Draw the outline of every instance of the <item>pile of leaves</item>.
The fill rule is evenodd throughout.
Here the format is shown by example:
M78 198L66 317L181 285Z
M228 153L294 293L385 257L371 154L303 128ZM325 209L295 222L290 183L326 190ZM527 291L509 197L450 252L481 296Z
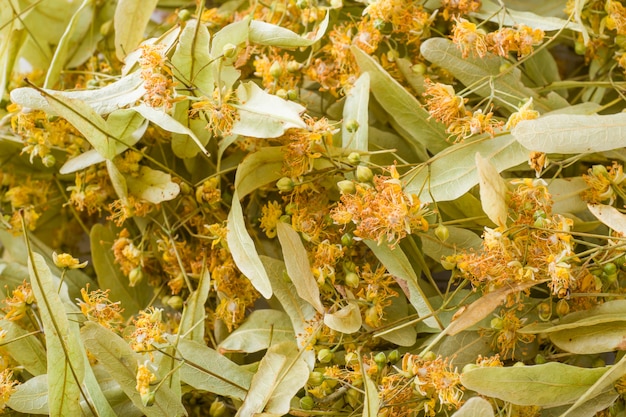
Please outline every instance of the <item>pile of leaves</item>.
M626 8L620 1L370 0L199 1L180 0L0 0L0 282L0 409L8 415L97 416L479 416L621 416L626 405L626 222L625 134Z

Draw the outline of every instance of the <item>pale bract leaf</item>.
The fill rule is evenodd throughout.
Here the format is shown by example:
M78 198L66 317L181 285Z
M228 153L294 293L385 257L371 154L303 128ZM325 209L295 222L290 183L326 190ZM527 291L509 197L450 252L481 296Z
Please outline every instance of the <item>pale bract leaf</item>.
M249 36L250 16L246 16L245 18L227 25L218 31L213 37L211 44L211 56L216 57L222 55L224 52L224 48L228 43L236 46L245 42L248 41Z
M410 313L409 304L405 296L393 297L390 304L384 307L383 312L383 319L379 325L385 330L374 334L375 337L379 337L389 342L399 346L403 346L407 347L415 344L417 336L417 332L414 325L406 325L402 324L392 327L394 323L402 323ZM371 326L364 324L363 326L367 331L372 330Z
M337 311L333 313L328 313L324 314L324 324L333 330L347 334L351 334L356 332L361 328L362 322L362 318L358 304L354 301L350 301L348 304Z
M589 211L604 224L615 231L624 235L626 235L626 216L612 206L600 204L588 204Z
M478 152L495 166L498 173L527 161L528 157L528 150L523 147L508 134L500 137L469 143L461 143L454 145L438 155L430 162L428 166L424 165L415 168L404 177L405 192L409 194L418 194L421 202L444 201L453 200L463 195L479 182L479 178L474 155Z
M306 128L306 124L299 115L306 109L297 103L288 101L268 93L263 90L253 82L239 84L236 92L239 104L233 105L238 109L239 118L233 125L231 133L258 138L274 138L282 135L288 128Z
M209 391L216 394L242 400L246 395L250 386L253 374L239 366L214 350L204 344L181 338L178 342L178 352L184 361L180 371L180 380L197 389Z
M427 296L421 288L419 282L417 275L406 255L399 246L393 249L385 245L378 245L375 241L365 240L365 242L378 259L394 277L406 294L409 301L417 311L420 317L426 317L423 322L430 327L442 329L442 325L438 321L433 315L435 310L430 303Z
M551 407L573 403L596 383L610 368L583 368L555 362L538 365L506 367L483 367L470 370L461 374L461 383L467 388L485 396L496 398L519 405Z
M494 414L492 406L486 399L479 397L472 397L463 404L463 406L456 411L451 417L494 417Z
M552 343L564 351L576 354L595 354L626 349L626 322L622 321L612 322L555 331L548 334Z
M537 119L521 121L512 131L512 135L520 144L529 149L549 153L575 154L607 151L623 147L624 143L622 139L626 132L626 112L608 115L592 115L562 114L546 115Z
M364 152L368 151L368 109L370 90L370 78L369 73L365 72L359 76L359 77L347 94L343 110L342 135L342 148L351 149ZM368 160L369 156L363 155L362 160ZM356 130L353 129L356 123Z
M287 342L270 347L260 362L258 369L253 378L247 395L237 413L235 417L244 417L251 416L265 411L283 416L289 412L291 399L305 384L309 376L309 367L301 358L294 343Z
M276 181L282 177L282 170L284 159L284 153L282 147L264 147L245 157L238 167L235 182L235 187L238 191L238 195L243 198L258 188Z
M253 43L270 46L274 46L286 48L304 47L312 45L320 39L325 33L328 26L330 13L328 11L325 17L318 27L315 34L309 34L301 36L290 30L276 25L257 20L251 20L250 25L249 40Z
M152 203L156 204L174 199L180 193L180 186L171 180L171 175L162 171L156 170L146 166L142 166L137 177L131 176L126 176L126 180L129 192L137 197Z
M287 313L277 310L262 309L253 311L239 327L218 345L219 352L241 352L252 353L268 348L270 345L295 340L295 335L291 321Z
M234 190L231 209L228 218L228 223L227 242L235 263L242 273L250 280L252 284L259 293L268 299L272 296L272 290L270 282L253 242L246 228L244 217L237 189Z
M123 62L127 54L135 49L140 43L144 37L144 31L145 31L151 16L159 0L144 0L140 1L134 0L119 0L115 12L114 18L115 40L115 50L117 58Z
M503 7L492 0L483 0L481 7L478 11L470 13L470 15L478 17L482 19L497 23L503 26L511 26L523 24L536 29L540 29L544 31L556 31L564 28L576 31L581 31L581 25L574 22L556 17L539 14L527 11L522 11L514 10L508 7Z
M212 58L209 54L210 36L208 29L204 24L199 23L197 19L193 19L188 21L182 31L174 53L171 59L174 74L176 78L180 78L186 85L191 85L195 87L206 96L211 96L214 88L214 81L212 67L211 69Z
M553 202L552 211L555 213L576 213L581 212L587 209L587 203L581 198L581 194L588 186L582 177L572 177L570 178L555 178L550 180L548 184L548 191L552 197Z
M52 280L52 274L43 257L37 253L32 253L29 245L28 266L31 284L40 313L46 342L47 355L48 395L50 416L80 415L80 386L83 382L84 372L84 366L81 341L75 338L75 333L70 330L70 326L77 326L77 323L70 323L66 314L64 305Z
M297 293L301 298L309 303L320 313L324 314L324 307L321 302L319 288L316 280L312 273L306 250L302 242L299 234L289 225L282 222L277 222L277 234L281 247L287 271L291 280L296 288Z
M426 233L420 236L422 243L422 249L425 255L440 263L442 257L453 255L464 250L477 250L482 247L483 241L476 233L470 230L453 226L446 226L449 232L449 237L443 242L436 236L432 228Z
M365 385L364 383L365 400L364 400L362 417L377 417L380 407L381 403L376 385L370 376L366 372L362 372L362 376L364 379Z
M0 322L0 329L6 332L3 339L11 342L4 344L3 349L18 363L34 376L45 374L47 370L46 359L46 352L43 345L35 335L31 334L20 326L14 321L2 319Z
M388 114L394 126L399 133L410 141L426 148L433 153L438 153L449 146L444 125L430 119L430 115L421 105L418 100L401 85L370 56L358 48L353 46L351 50L362 72L367 72L370 76L371 92Z
M44 374L33 377L15 387L15 391L9 398L6 405L16 412L28 414L40 414L49 415L50 411L48 405L48 374Z
M208 298L209 293L212 287L211 277L207 267L205 268L200 277L197 287L186 300L178 331L185 338L199 342L204 341L204 329L205 331L204 321L206 317L205 304Z
M489 218L498 226L504 227L506 225L508 216L508 209L506 201L507 197L507 186L497 169L489 160L483 158L478 151L475 155L475 160L480 186L480 198L483 209Z

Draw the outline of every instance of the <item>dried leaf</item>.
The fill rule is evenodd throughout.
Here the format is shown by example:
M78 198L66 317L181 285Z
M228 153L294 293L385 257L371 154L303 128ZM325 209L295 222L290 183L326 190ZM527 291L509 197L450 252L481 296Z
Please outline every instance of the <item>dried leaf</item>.
M290 226L282 222L278 222L277 227L277 234L281 247L287 271L296 289L297 293L301 298L309 303L320 313L324 314L324 308L321 302L319 288L316 280L312 273L306 250L302 242L299 234Z
M228 245L235 263L240 270L251 282L255 289L265 297L269 299L272 295L272 289L269 279L257 252L253 242L246 228L242 209L237 190L234 191L233 196L231 210L228 216L228 228L227 239Z
M502 227L506 226L508 215L508 207L506 202L507 198L507 186L494 165L488 160L484 158L478 152L474 155L479 178L480 190L480 198L483 209L489 218L497 225Z

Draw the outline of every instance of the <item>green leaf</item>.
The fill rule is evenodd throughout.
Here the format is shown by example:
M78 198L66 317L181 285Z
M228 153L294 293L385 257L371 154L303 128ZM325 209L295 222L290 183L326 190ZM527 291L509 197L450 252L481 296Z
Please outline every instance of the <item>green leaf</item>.
M312 305L301 298L297 295L294 284L288 279L285 265L282 261L265 256L260 257L268 273L274 294L280 303L282 307L289 316L300 347L304 347L309 342L306 329L310 321L316 316L316 311Z
M114 18L115 40L115 50L117 58L121 61L124 61L125 57L138 46L144 38L144 33L157 4L159 0L144 0L140 1L134 0L119 0L115 12Z
M407 347L415 344L417 336L417 332L414 325L401 325L394 327L389 327L394 323L404 321L409 315L409 305L405 297L401 295L397 297L393 297L390 305L386 306L383 311L383 319L381 325L382 331L375 333L375 337L380 337L385 340L399 346L403 346ZM365 329L370 330L370 326L364 325Z
M216 57L221 56L224 52L224 48L228 43L236 46L248 41L249 35L250 18L249 16L236 22L231 23L219 30L214 36L211 45L211 56Z
M178 196L180 189L179 185L171 180L171 175L162 171L156 170L146 166L142 166L137 177L131 176L126 177L129 192L139 198L155 204L171 200Z
M152 292L146 281L138 282L134 287L130 287L128 278L122 272L115 262L112 246L116 236L110 226L105 226L101 224L96 224L91 228L90 237L90 241L93 266L98 278L98 286L103 289L110 289L110 299L116 301L120 301L124 309L123 313L126 318L130 317L136 312L146 307L152 296Z
M461 376L461 382L466 388L477 392L482 395L496 398L519 405L550 407L573 403L591 387L601 376L607 372L609 368L582 368L555 362L530 366L498 367L490 367L478 368L465 372Z
M525 87L521 81L521 72L517 67L505 73L500 73L500 67L507 60L492 54L488 54L484 57L472 56L464 58L461 51L450 40L443 38L430 38L422 43L420 49L423 56L432 63L446 69L473 92L483 97L492 97L495 103L512 111L517 111L516 105L532 97L537 110L545 112L570 105L563 99L553 103L554 97L546 98L539 97L532 89Z
M527 161L529 152L509 135L468 143L459 143L432 158L428 163L415 168L404 176L405 192L411 194L418 194L421 202L444 201L453 200L463 195L480 181L474 157L477 152L490 161L496 168L500 172Z
M380 400L376 385L370 376L366 372L362 372L361 374L365 382L364 387L365 399L363 406L363 410L362 417L377 417L380 407ZM361 363L361 369L364 369L362 365Z
M209 293L212 287L211 278L208 269L205 269L200 277L197 287L190 295L185 302L185 305L181 319L178 333L190 340L201 342L204 340L204 322L206 315L205 304L208 298Z
M325 17L318 27L315 35L311 37L310 34L301 36L288 29L272 24L257 20L250 21L250 29L249 38L250 42L268 46L273 46L285 48L292 48L309 46L320 40L325 33L329 22L330 13L328 11Z
M477 234L470 230L453 226L447 226L449 233L449 237L443 243L434 233L434 229L429 230L427 233L420 235L422 243L422 249L425 255L440 263L442 257L453 255L464 250L477 250L482 247L483 241Z
M361 327L362 323L362 319L359 307L356 301L349 301L348 304L337 311L333 313L328 313L324 314L324 324L331 329L341 333L350 334L357 332Z
M180 339L177 348L183 360L183 365L180 370L180 376L182 381L197 389L205 390L216 394L238 399L244 399L250 386L253 374L245 370L214 350L201 343L185 339Z
M505 182L494 165L489 160L484 158L477 152L475 155L475 162L479 178L480 190L480 197L482 208L489 218L492 221L497 225L502 227L506 226L508 217L507 194L507 187Z
M227 239L228 245L235 263L239 269L251 282L255 289L265 297L269 299L272 295L272 289L269 279L246 227L242 209L237 190L233 194L232 204L230 212L228 216L228 226Z
M615 392L610 391L591 398L585 398L583 403L571 411L568 412L568 409L575 406L568 406L568 405L557 407L543 409L540 417L593 417L597 416L597 413L609 407L616 401L619 396L620 395Z
M209 32L205 25L200 23L195 19L187 21L181 34L174 53L171 59L174 74L184 85L196 87L203 95L211 97L214 89L214 80L211 66L212 58L209 54L210 36Z
M136 388L136 379L138 364L142 360L142 356L132 350L128 343L115 333L93 322L86 322L81 330L81 337L85 346L89 351L118 383L126 395L130 398L134 405L148 417L180 416L187 414L178 396L174 395L172 390L163 383L155 393L154 403L150 406L144 406L140 395Z
M253 311L239 327L218 345L219 352L242 352L251 353L266 349L271 345L294 340L295 334L289 317L285 312L274 310L263 309Z
M6 332L3 343L3 348L19 365L24 367L28 372L35 376L45 374L47 370L46 359L46 352L43 346L35 334L28 335L29 332L20 327L16 322L2 319L0 322L0 329Z
M235 187L238 191L238 195L243 198L258 188L270 183L277 181L282 176L281 172L283 167L284 155L282 147L264 147L245 157L243 161L239 164L235 180Z
M364 152L368 152L368 111L370 84L370 78L369 73L364 72L357 80L346 96L343 112L342 133L342 148L351 149ZM356 131L350 131L352 128L348 124L354 125L356 123ZM369 156L365 155L361 159L368 160Z
M80 341L74 337L74 333L70 329L70 324L65 312L64 306L53 282L51 272L42 256L29 250L28 265L32 288L40 313L46 341L47 353L47 372L49 379L48 390L49 412L51 416L57 416L80 415L80 408L81 385L84 375L84 366Z
M607 151L623 147L622 135L626 132L626 112L608 115L588 115L562 114L546 115L534 120L526 120L521 122L512 130L512 134L517 141L526 148L547 153L557 153L570 154L600 152Z
M626 349L626 322L620 321L581 327L552 332L549 335L551 342L564 351L577 354L594 354Z
M494 417L493 409L490 403L486 399L479 397L472 397L463 404L463 406L456 411L451 417Z
M302 242L299 234L289 225L282 222L278 222L277 227L277 234L281 247L286 268L290 278L294 285L298 294L301 298L309 303L320 313L324 315L324 307L321 302L319 288L316 280L311 270L307 252Z
M6 404L13 410L21 413L30 414L42 414L49 415L50 411L48 405L48 374L42 374L29 379L23 383L15 387L15 391L10 397Z
M306 128L306 124L299 115L306 109L297 103L285 100L264 91L253 82L239 84L236 92L239 103L233 106L239 110L239 118L232 127L232 134L261 138L274 138L283 135L286 129L293 128Z
M555 213L576 213L584 211L587 209L587 203L581 199L581 194L588 186L582 177L573 177L569 178L552 178L548 184L548 190L552 197L553 201L552 211Z
M431 120L427 111L423 109L419 101L394 79L371 57L356 47L351 47L351 51L355 57L361 71L369 73L372 93L376 99L388 114L394 127L402 136L415 143L426 148L433 153L438 153L449 146L444 125Z
M491 0L483 0L479 11L471 13L471 15L496 23L502 26L512 26L522 24L545 31L556 31L565 28L575 31L581 31L580 25L564 19L548 16L544 13L540 14L527 11L519 11L509 7L504 7Z
M394 277L407 296L410 302L417 311L420 317L431 316L424 319L424 323L430 327L443 329L436 317L432 316L435 312L426 295L423 291L420 286L418 277L409 260L400 247L392 249L385 245L378 245L375 241L365 240L366 244L384 266Z
M269 413L284 415L289 412L291 400L307 381L309 376L309 367L301 358L294 344L289 342L271 346L261 360L257 371L252 379L249 391L235 417L245 417L254 415L265 410Z

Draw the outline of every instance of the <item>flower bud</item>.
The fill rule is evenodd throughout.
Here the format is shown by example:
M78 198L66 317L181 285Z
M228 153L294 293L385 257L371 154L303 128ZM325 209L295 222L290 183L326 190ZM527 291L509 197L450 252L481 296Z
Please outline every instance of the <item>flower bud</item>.
M550 302L543 302L538 305L537 310L539 319L543 321L546 321L550 320L552 313L552 306Z
M562 317L568 314L570 310L570 308L568 302L564 299L560 299L562 300L559 300L556 306L556 311L559 317Z
M435 230L434 232L436 236L441 242L445 242L449 237L449 232L448 228L444 225L443 224L439 224Z
M351 367L355 367L358 363L358 354L354 352L349 352L345 355L344 359L346 366Z
M363 182L368 182L372 181L373 178L373 174L372 170L368 167L361 165L359 165L356 170L356 177L358 181Z
M355 186L353 181L349 180L342 180L338 182L337 181L337 186L341 194L353 194L355 191Z
M294 188L295 184L293 180L291 178L287 177L283 177L277 181L276 185L279 191L282 192L291 192Z
M361 400L361 395L360 393L357 389L351 388L346 392L345 397L345 399L352 408L355 409L360 406Z
M504 321L503 319L499 317L494 317L490 322L490 327L494 330L502 330L504 326Z
M167 305L172 308L176 310L182 310L184 303L184 301L182 297L176 295L169 298L167 302Z
M270 75L276 79L277 79L282 75L283 69L279 61L274 61L270 67L269 71Z
M312 397L307 395L300 399L299 402L301 408L308 411L313 409L315 405L315 403Z
M314 371L309 374L309 377L307 383L312 386L317 386L321 385L324 381L324 376L322 372L316 371Z
M278 89L275 94L276 96L284 100L285 100L288 98L288 94L287 90L280 88L282 89Z
M143 275L142 268L140 267L135 267L137 268L132 269L129 274L129 287L133 287L143 279Z
M380 368L386 365L387 361L387 357L385 353L384 352L380 352L375 355L374 360Z
M359 153L355 152L352 152L348 155L347 160L350 164L356 165L360 163L361 159L361 157Z
M225 416L227 412L227 408L224 402L221 401L217 399L211 403L211 405L209 411L209 416L212 417L221 417Z
M359 286L360 280L359 276L354 272L347 272L345 278L345 282L347 286L352 288L356 288Z
M51 154L47 154L42 158L42 162L45 167L49 168L53 167L56 163L56 158Z
M333 352L328 349L322 349L317 353L317 358L320 363L329 363L333 360L334 354Z
M233 58L236 56L237 50L237 46L231 43L226 43L222 48L222 53L224 57L229 58Z
M608 177L608 173L606 167L602 165L593 165L592 170L592 174L597 177L604 176L604 177Z
M346 247L348 247L352 246L354 242L354 238L352 234L350 233L345 233L341 238L341 244Z
M422 63L417 63L411 67L412 72L415 74L419 75L423 75L425 74L427 69L425 65Z
M353 119L352 119L345 121L345 126L347 131L351 133L352 133L356 132L359 128L359 124L357 120Z
M187 9L183 9L178 12L178 19L181 21L188 21L192 16L191 12Z

